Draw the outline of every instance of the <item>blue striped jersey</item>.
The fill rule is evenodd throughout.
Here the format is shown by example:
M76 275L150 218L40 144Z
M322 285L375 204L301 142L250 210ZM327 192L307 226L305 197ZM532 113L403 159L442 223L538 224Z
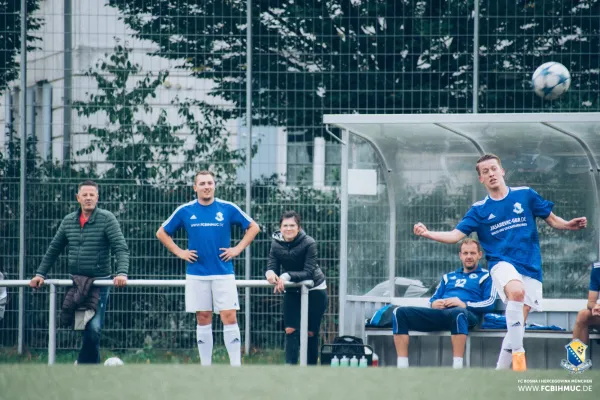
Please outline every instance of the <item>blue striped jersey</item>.
M492 284L492 279L489 274L488 270L481 268L479 265L474 271L467 273L463 272L463 267L457 270L443 275L439 285L430 300L430 304L436 300L457 297L466 304L468 310L478 313L485 313L493 310L497 294Z

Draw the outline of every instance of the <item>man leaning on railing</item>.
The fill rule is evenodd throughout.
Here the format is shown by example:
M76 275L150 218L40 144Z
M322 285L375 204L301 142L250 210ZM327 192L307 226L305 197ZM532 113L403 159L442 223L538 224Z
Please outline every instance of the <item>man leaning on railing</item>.
M80 183L76 197L81 209L66 216L62 221L30 284L31 288L39 288L44 284L44 280L63 250L68 244L68 268L76 287L68 292L63 305L63 312L74 312L77 305L82 304L95 312L85 326L82 345L76 364L100 364L100 338L110 287L106 286L92 289L94 279L108 279L111 275L110 254L111 248L117 260L117 269L113 284L118 288L126 285L129 266L129 251L117 219L111 212L97 207L99 197L97 184L90 180ZM92 291L96 291L97 296L92 295Z

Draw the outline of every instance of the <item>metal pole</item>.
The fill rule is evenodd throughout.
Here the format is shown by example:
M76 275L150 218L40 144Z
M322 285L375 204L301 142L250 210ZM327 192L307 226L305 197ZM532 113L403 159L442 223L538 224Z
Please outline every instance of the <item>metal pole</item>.
M63 15L64 21L63 31L64 49L63 57L64 65L63 111L64 115L63 126L63 164L66 168L70 165L71 157L71 141L72 119L72 4L71 0L64 0L64 11Z
M56 347L56 287L54 284L50 284L49 311L49 328L48 351L48 365L52 365L55 363Z
M348 256L347 252L348 248L348 178L349 158L349 131L343 129L342 136L342 141L348 144L342 147L341 162L341 192L340 215L340 256L339 279L339 322L338 327L340 336L344 336L345 324L345 306L347 291L347 268Z
M252 187L251 183L252 175L252 32L251 28L252 24L252 16L251 12L252 4L251 0L247 0L247 23L246 70L246 124L247 130L246 165L247 171L246 194L246 204L245 208L248 215L251 215L251 191ZM250 351L251 338L250 334L251 316L250 289L248 286L245 290L245 354L248 355ZM251 280L251 248L249 245L245 251L245 280Z
M478 56L479 42L479 0L474 0L474 38L473 61L473 113L476 114L478 113L478 94L479 84L478 80L479 70L479 60Z
M21 0L21 37L20 60L21 94L20 92L20 133L21 137L20 166L20 195L19 220L19 280L23 280L25 275L25 223L26 189L27 141L26 116L27 104L26 102L27 92L27 0ZM23 354L24 316L24 287L19 287L18 306L18 354Z
M308 306L309 302L308 295L308 288L305 284L301 288L301 310L300 333L300 366L307 366L308 333Z

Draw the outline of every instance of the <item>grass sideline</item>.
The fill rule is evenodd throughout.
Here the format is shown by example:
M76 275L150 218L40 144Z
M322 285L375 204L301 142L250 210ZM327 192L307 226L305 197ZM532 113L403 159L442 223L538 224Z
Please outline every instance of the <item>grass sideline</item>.
M394 398L399 399L420 400L519 399L588 399L597 397L600 390L600 373L591 371L575 376L561 370L543 371L530 371L523 373L485 369L414 368L403 370L392 368L376 368L360 369L320 367L305 368L299 367L250 365L238 368L216 365L210 368L204 368L198 365L127 365L120 367L58 365L50 366L31 364L0 365L0 399L55 400L84 399L88 400L125 399L167 399L171 400L200 398L219 399L328 399L361 400ZM592 392L518 392L518 379L591 380Z
M180 349L176 350L150 349L146 349L119 351L101 350L101 360L116 356L120 358L127 364L196 364L200 363L197 349ZM0 365L5 364L48 364L48 350L26 350L23 354L19 355L16 347L0 347ZM242 360L244 364L260 364L267 365L284 364L285 355L282 349L254 349L250 349L250 355L243 354ZM57 350L55 364L73 364L78 355L79 350ZM229 359L226 348L222 346L215 346L213 352L213 364L229 365Z

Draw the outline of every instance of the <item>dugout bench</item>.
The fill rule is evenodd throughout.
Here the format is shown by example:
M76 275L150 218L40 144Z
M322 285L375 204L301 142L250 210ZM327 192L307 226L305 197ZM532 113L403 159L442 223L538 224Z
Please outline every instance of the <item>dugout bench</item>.
M527 354L528 369L560 369L560 361L566 358L565 346L572 339L572 331L578 311L586 307L586 299L545 299L543 303L544 311L530 313L527 322L543 325L555 325L568 329L564 331L526 331L524 341ZM370 345L379 357L380 366L396 366L396 355L391 328L365 328L364 320L386 304L401 306L414 306L427 307L429 298L391 298L360 296L347 296L346 311L350 323L345 328L344 334L351 334L363 338L365 344ZM409 349L409 362L411 366L452 366L452 349L449 332L411 332L409 334L411 338ZM464 359L466 366L494 368L506 330L482 329L477 327L470 331L467 340ZM592 339L600 339L600 333L591 333L586 357L594 361L594 354L600 354L600 344ZM504 304L497 300L495 312L503 314Z

